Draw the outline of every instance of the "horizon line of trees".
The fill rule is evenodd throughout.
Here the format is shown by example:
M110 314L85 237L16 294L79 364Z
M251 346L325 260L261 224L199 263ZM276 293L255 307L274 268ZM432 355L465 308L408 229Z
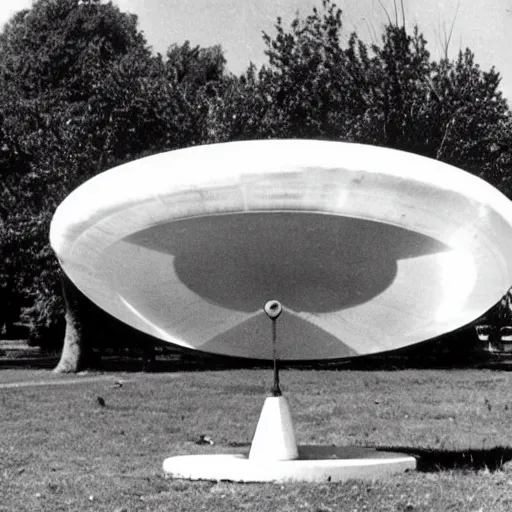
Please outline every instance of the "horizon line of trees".
M194 145L257 138L313 138L373 144L409 151L458 166L485 179L512 199L512 117L508 104L499 89L501 75L494 68L482 71L470 49L461 50L455 58L432 59L420 28L409 31L398 21L385 24L379 44L366 44L355 32L345 37L342 11L330 0L304 17L297 16L288 27L278 17L273 34L263 33L268 62L258 68L252 62L240 76L228 72L222 46L202 47L186 43L170 45L165 55L153 54L133 14L124 13L112 3L98 0L35 0L31 8L16 13L0 32L0 252L0 335L8 335L17 323L28 324L33 342L61 346L64 332L64 312L60 284L60 270L48 242L49 225L55 208L73 189L99 172L138 157ZM505 301L492 318L510 322L510 301Z

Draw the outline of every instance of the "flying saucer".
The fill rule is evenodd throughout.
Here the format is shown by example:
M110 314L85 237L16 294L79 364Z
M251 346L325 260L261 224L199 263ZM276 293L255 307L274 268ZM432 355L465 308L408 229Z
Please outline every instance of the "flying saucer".
M71 193L58 208L52 221L50 239L64 271L84 294L110 314L137 329L171 343L211 353L259 359L272 359L272 346L268 341L268 320L261 306L270 299L278 299L284 308L279 321L279 358L283 360L322 360L343 358L392 350L427 340L468 324L494 305L512 284L512 205L506 197L481 179L446 164L404 152L377 147L335 142L300 140L264 140L209 145L168 152L130 162L96 176Z

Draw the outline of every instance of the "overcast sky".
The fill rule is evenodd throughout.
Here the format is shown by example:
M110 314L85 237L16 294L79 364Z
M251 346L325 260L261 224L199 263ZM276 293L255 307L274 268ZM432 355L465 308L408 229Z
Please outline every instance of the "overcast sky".
M245 70L250 60L259 65L265 61L264 46L261 37L262 29L272 34L276 17L281 16L285 22L289 22L297 11L304 16L310 13L313 5L321 5L321 0L113 0L123 10L138 14L140 27L155 50L163 53L172 42L181 43L188 39L194 44L206 45L222 44L228 61L228 69L236 74ZM429 49L434 57L438 57L440 52L439 41L455 22L450 50L453 57L461 47L470 47L475 53L477 62L486 70L494 65L503 77L502 89L506 97L512 99L512 11L512 0L404 0L408 25L418 24L429 44ZM369 42L378 38L386 18L383 5L392 16L394 12L393 0L341 0L337 2L344 12L343 20L348 33L355 29L361 37ZM0 0L0 24L4 22L16 11L31 5L31 0Z

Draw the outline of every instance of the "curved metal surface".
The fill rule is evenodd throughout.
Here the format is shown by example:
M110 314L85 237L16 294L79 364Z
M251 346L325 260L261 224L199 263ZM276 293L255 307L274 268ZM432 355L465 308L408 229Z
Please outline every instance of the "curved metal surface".
M415 155L384 148L326 141L272 140L209 145L169 152L131 162L98 175L74 191L58 208L51 224L50 241L66 273L85 294L104 310L135 328L172 343L209 352L271 360L270 323L261 307L270 299L278 299L284 308L278 323L279 358L289 360L334 359L396 349L443 334L471 322L496 303L512 284L512 207L509 200L486 182L451 166Z

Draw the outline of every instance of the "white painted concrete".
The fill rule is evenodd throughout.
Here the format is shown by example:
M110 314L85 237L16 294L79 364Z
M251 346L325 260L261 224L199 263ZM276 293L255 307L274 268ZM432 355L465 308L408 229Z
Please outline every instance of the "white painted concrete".
M298 452L296 444L293 423L289 407L285 396L271 397L266 397L260 416L253 439L249 456L251 460L269 461L292 460L298 458Z
M372 449L355 447L340 448L317 446L300 446L298 460L276 461L250 458L241 454L186 455L167 458L162 465L167 477L179 479L244 482L341 482L352 479L372 480L416 469L416 460L412 457L395 453L383 452Z
M163 461L163 469L167 476L179 479L245 482L323 482L327 481L338 482L350 479L376 479L416 468L416 459L403 454L386 452L364 447L340 447L309 445L297 447L289 406L284 396L275 397L266 397L249 454L222 454L184 455L169 457Z

